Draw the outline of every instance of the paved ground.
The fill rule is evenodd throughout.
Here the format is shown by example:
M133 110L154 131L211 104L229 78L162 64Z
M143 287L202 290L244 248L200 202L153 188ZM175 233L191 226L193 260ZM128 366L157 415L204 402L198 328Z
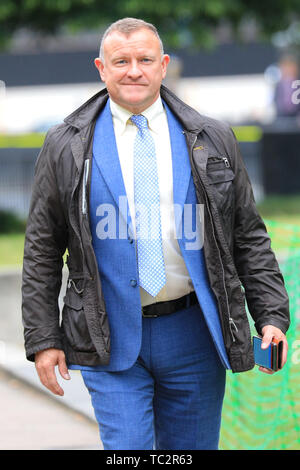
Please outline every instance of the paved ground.
M71 409L39 390L30 386L4 370L0 369L0 443L0 450L99 450L103 448L99 437L97 424L80 413Z

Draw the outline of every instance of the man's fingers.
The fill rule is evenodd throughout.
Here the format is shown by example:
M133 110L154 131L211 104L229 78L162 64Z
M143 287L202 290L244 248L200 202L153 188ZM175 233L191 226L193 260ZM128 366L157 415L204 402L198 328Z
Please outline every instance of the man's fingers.
M260 371L268 374L271 375L275 372L271 370L263 367L259 367L259 369Z
M60 373L61 376L66 380L70 380L71 378L68 372L68 370L65 359L65 355L63 353L59 356L58 363L58 369Z
M46 376L44 370L39 369L41 368L36 367L37 372L41 383L45 386L46 380Z
M53 393L57 395L63 396L64 394L63 390L58 383L56 377L55 370L54 366L50 365L52 366L37 366L37 369L40 380L43 385Z
M64 391L60 386L57 381L55 370L55 366L61 363L63 371L65 366L65 356L62 350L54 349L55 348L50 348L45 350L37 352L35 359L35 363L38 374L42 384L53 393L60 396L64 395Z
M63 390L58 383L57 380L54 367L50 368L48 368L46 372L46 377L47 383L46 387L53 393L57 395L63 396L64 395L64 391Z

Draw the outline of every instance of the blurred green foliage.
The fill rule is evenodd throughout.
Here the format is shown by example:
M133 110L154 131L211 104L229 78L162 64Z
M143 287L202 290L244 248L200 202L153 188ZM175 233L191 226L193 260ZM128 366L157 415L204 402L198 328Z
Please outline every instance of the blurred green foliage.
M270 195L263 200L258 204L258 208L260 212L263 217L271 218L283 216L296 216L300 219L300 194L295 194L291 195Z
M0 269L4 267L13 266L17 265L21 266L23 261L24 245L24 233L17 233L1 234L0 232Z
M225 22L231 25L236 32L241 20L255 19L263 34L267 36L289 25L293 14L299 10L299 0L184 0L149 0L142 2L138 0L28 0L5 0L0 3L0 40L3 45L11 36L13 32L22 27L46 33L55 33L63 26L67 26L75 30L85 30L89 28L101 29L117 19L128 16L142 18L156 25L165 43L170 47L174 47L190 45L199 46L210 46L214 44L214 27Z
M9 233L24 233L25 231L26 225L26 221L20 219L17 215L12 212L3 210L0 210L0 234Z
M20 134L14 135L0 134L0 147L9 148L38 148L42 147L45 137L45 133L31 133L27 134Z

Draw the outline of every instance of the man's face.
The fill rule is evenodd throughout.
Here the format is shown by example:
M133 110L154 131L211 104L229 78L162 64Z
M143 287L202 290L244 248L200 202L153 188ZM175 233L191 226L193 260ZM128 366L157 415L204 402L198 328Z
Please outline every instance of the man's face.
M168 55L161 56L160 43L153 31L143 28L131 33L129 37L116 31L107 36L103 44L104 56L104 63L99 58L95 59L95 64L100 74L101 78L105 83L110 96L119 105L135 114L138 114L151 105L159 96L161 83L166 74L167 66L170 60Z

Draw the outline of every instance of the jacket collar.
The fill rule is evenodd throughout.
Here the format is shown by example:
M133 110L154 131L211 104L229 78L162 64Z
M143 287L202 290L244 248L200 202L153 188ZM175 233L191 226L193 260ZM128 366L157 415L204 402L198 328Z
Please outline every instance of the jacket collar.
M163 85L161 85L161 98L165 101L177 118L182 124L185 130L194 133L199 133L203 128L206 122L206 118L189 106L183 102L173 93L169 89ZM64 122L80 130L89 125L93 121L95 121L100 111L104 108L109 96L106 87L93 96L81 106L64 119Z

